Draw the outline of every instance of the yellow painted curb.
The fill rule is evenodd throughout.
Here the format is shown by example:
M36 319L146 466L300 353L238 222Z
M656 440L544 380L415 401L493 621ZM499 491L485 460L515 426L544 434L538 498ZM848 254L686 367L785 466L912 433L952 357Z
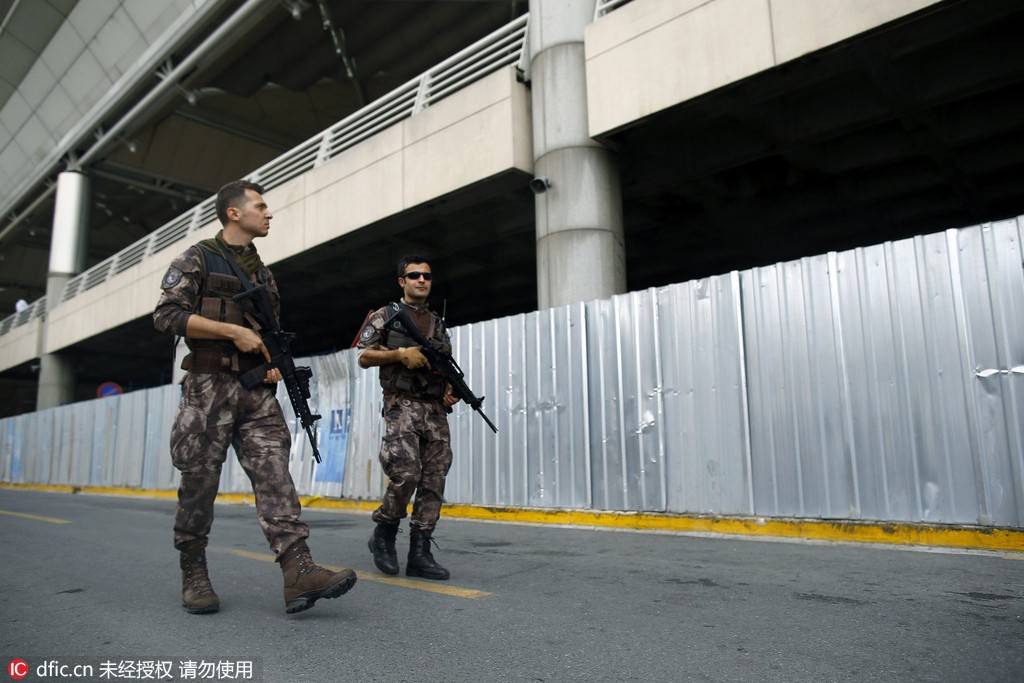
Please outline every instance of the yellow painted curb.
M312 497L303 497L299 499L304 507L308 507L332 509L337 510L373 512L379 505L379 501L366 501L330 498L316 496Z
M847 520L828 520L751 517L709 517L651 513L446 505L443 512L446 517L479 520L645 530L836 541L978 549L997 551L1024 552L1024 529L974 526L868 522ZM52 492L136 496L175 499L176 491L111 487L89 487L0 483L0 488L36 490ZM370 512L378 506L377 502L307 496L299 498L303 507L349 511ZM220 493L217 502L254 504L254 495Z
M897 523L876 523L846 520L822 520L767 518L703 517L648 513L508 508L492 508L454 505L444 507L444 515L458 518L631 529L808 539L819 540L965 548L1024 552L1024 529Z
M0 483L0 489L25 490L75 494L112 495L177 499L177 490L151 489L144 489L125 487L111 487L62 485L30 484Z

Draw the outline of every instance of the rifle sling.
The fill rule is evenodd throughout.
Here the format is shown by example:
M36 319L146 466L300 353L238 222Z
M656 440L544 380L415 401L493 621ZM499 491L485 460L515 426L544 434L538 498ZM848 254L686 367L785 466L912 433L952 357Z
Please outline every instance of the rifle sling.
M225 253L225 259L228 263L239 280L242 287L245 292L249 292L255 289L237 262L234 251L230 248L222 249ZM242 306L243 316L258 334L263 328L257 316ZM261 368L266 367L268 371L271 367L269 363L262 363L254 368L249 368L248 372L242 372L243 376L251 375L256 368ZM267 323L272 325L275 321L271 320ZM256 302L252 302L253 307L257 307ZM268 312L273 317L273 310Z
M254 287L249 280L248 276L244 272L236 261L234 250L230 248L228 248L221 251L225 253L225 259L228 263L239 280L244 291L248 292L254 289Z

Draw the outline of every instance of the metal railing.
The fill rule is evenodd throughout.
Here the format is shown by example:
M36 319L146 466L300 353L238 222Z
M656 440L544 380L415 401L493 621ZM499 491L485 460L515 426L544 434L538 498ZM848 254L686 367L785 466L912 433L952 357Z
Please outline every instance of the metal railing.
M249 174L246 178L270 190L322 165L362 141L436 103L444 98L503 67L518 64L527 45L528 15L524 14L439 64ZM150 257L169 245L206 226L215 219L215 195L109 258L69 280L59 302L64 303ZM26 310L0 320L0 336L46 313L45 299L39 299Z
M44 296L34 302L23 310L9 316L0 322L0 336L4 335L14 328L27 324L30 320L42 317L46 311L46 297Z
M632 0L597 0L594 18L595 20L630 2Z

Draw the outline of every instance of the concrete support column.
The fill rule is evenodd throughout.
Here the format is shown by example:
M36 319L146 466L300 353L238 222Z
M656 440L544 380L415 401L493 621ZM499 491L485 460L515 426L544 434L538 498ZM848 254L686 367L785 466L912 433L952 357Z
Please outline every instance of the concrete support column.
M530 0L530 44L534 158L536 178L546 178L550 186L536 196L538 303L540 309L607 297L626 291L625 256L620 182L614 153L589 137L583 28L594 19L595 0Z
M82 172L68 171L58 175L47 285L46 299L48 312L56 307L69 280L85 268L90 200L90 179ZM37 395L37 411L73 401L76 382L73 359L60 353L46 353L49 314L41 338L39 381Z

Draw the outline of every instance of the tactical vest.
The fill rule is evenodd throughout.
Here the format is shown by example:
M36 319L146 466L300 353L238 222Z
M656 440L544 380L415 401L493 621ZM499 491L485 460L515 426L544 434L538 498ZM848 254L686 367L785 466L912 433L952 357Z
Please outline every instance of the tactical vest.
M245 289L225 257L199 247L199 251L203 259L205 272L197 305L193 313L209 319L249 327L253 327L244 317L242 307L232 299ZM218 372L243 373L262 364L265 360L260 353L240 353L232 341L186 338L186 343L191 352L182 362L182 369L202 373Z
M380 383L385 393L397 393L416 397L438 399L444 396L447 388L444 380L428 368L410 370L400 363L391 363L380 367ZM437 329L438 319L431 311L425 310L421 312L402 303L391 303L386 308L389 316L398 311L400 306L405 307L417 328L427 340L432 340ZM383 331L383 345L390 349L409 347L419 347L418 343L398 328L386 324Z

